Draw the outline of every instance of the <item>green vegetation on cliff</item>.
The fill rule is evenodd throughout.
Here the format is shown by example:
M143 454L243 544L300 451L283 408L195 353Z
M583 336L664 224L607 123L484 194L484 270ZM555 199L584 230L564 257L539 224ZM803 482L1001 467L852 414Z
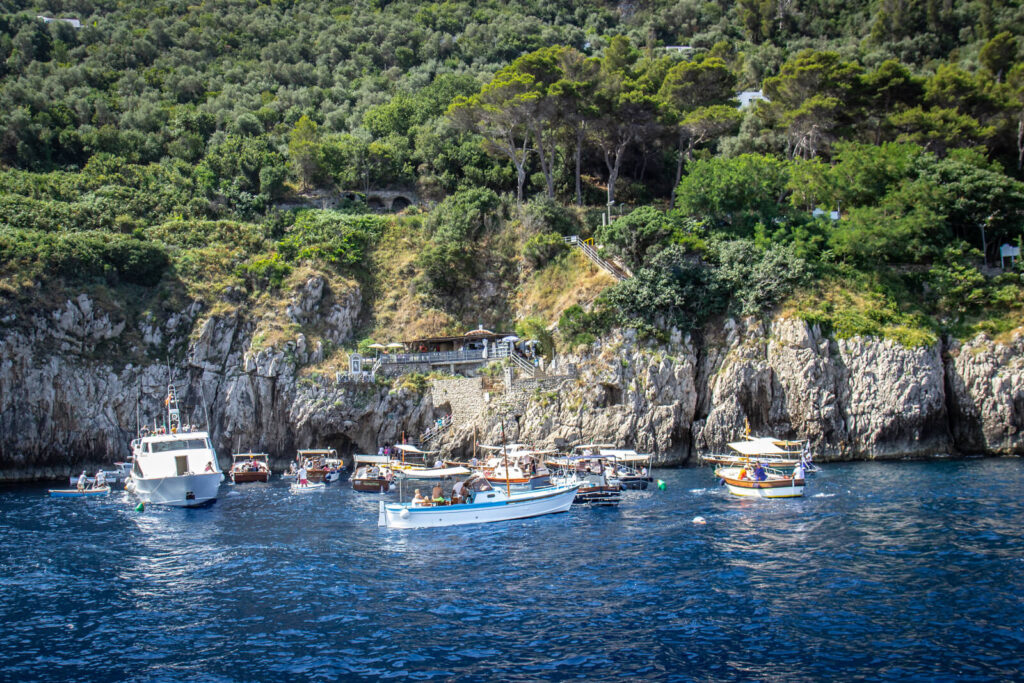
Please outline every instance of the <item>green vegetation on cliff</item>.
M183 293L232 306L247 300L269 310L307 271L362 285L366 305L361 335L391 338L489 325L506 328L529 315L560 324L564 342L577 343L614 325L663 334L668 325L690 331L718 315L757 315L779 308L844 335L884 335L913 346L943 333L1006 332L1024 321L1020 271L996 270L1000 244L1020 245L1024 222L1022 13L1018 2L727 2L574 3L250 2L38 2L0 1L0 294L9 305L31 304L39 290L103 288L174 308ZM635 277L615 285L564 245L563 235L590 236ZM387 217L370 214L361 193L383 188L415 192L432 210ZM759 88L766 98L739 109L736 93ZM317 208L324 193L343 198L335 209Z

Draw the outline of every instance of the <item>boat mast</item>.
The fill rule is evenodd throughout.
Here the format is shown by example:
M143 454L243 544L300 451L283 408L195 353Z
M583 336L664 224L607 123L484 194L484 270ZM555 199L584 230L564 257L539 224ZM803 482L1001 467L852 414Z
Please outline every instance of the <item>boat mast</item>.
M508 458L507 449L505 443L506 442L504 426L504 416L502 416L501 421L502 449L504 456L504 460L506 483L507 497L510 497L510 475L508 465Z

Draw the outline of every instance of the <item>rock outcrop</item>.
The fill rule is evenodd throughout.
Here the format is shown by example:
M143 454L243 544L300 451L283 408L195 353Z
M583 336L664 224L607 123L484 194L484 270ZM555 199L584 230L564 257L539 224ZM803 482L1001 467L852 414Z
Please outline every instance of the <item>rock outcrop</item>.
M331 287L325 278L316 274L295 287L283 314L287 321L317 337L313 342L304 331L276 345L253 347L267 313L238 308L219 314L207 314L198 300L162 319L144 313L133 325L117 308L105 309L84 293L49 314L36 312L28 325L19 325L18 316L6 316L0 343L0 479L61 477L72 470L103 465L126 457L137 423L158 423L169 382L175 384L185 421L208 426L224 466L234 449L265 449L279 465L292 458L295 448L329 444L343 453L376 450L377 444L420 432L434 419L429 399L412 391L364 382L346 383L325 375L303 374L301 367L323 361L323 340L338 343L348 339L360 313L361 297L358 288ZM185 349L185 358L168 366L169 349Z
M313 372L328 345L348 341L360 315L361 295L356 286L312 273L294 284L277 313L234 305L211 311L202 301L192 301L174 312L130 314L114 303L80 294L49 310L0 311L0 478L47 478L123 458L138 421L155 422L169 381L175 383L189 422L207 423L224 461L233 449L265 449L281 464L299 447L331 445L343 453L375 450L378 445L421 434L440 413L459 412L455 426L440 438L447 452L464 456L473 440L500 442L503 423L506 439L558 446L586 441L617 444L655 453L658 464L683 464L700 450L718 450L741 435L747 423L754 432L810 440L823 459L882 458L950 453L1024 454L1024 334L1002 344L985 337L909 349L890 341L859 338L836 340L797 319L730 321L698 338L675 334L663 345L639 342L628 330L591 345L584 353L561 355L548 369L549 379L516 383L511 392L492 396L474 383L480 406L459 398L468 390L456 381L421 394L413 389L392 389L389 382L349 382L332 371ZM279 331L268 343L267 329ZM164 358L179 357L169 368Z
M445 445L454 452L463 451L474 432L483 440L498 441L503 419L507 439L556 446L585 441L617 444L656 454L656 463L684 463L694 452L725 450L728 442L739 439L748 424L753 433L808 439L823 460L916 457L948 453L1024 453L1024 336L1009 344L995 344L982 336L965 345L954 342L910 349L888 340L857 338L836 341L798 319L777 318L768 326L759 321L729 321L698 345L688 338L659 346L639 344L628 334L599 342L582 356L563 358L551 368L553 373L570 366L580 369L577 376L549 382L514 400L494 400L477 418L453 431Z

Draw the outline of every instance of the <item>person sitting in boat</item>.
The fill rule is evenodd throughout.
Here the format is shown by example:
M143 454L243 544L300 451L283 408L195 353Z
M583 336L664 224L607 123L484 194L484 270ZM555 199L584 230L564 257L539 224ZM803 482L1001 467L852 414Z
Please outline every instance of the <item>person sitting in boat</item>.
M479 466L479 459L474 455L469 462L470 466L474 468Z
M298 471L297 476L298 482L301 487L307 487L309 484L307 471L305 467L301 467Z
M793 476L794 480L800 480L804 479L805 474L804 469L803 462L801 461L794 467Z
M208 461L204 470L205 473L214 472L213 464L212 461Z
M102 469L97 471L95 475L93 486L94 489L100 489L106 486L105 474Z
M83 470L79 477L77 481L77 490L81 491L85 490L87 482L87 475L86 470Z
M646 478L648 475L648 470L646 466L641 468L640 476Z
M369 471L369 478L379 478L381 473L380 474L380 469L377 465L373 465Z
M434 465L432 466L436 469L440 469L444 467L444 465L443 461L439 456L435 461Z
M453 488L451 501L453 505L465 502L465 482L460 480L461 481L456 482Z
M756 463L754 469L753 475L755 481L765 481L767 478L767 476L764 469L760 463Z
M431 495L432 501L436 504L444 503L445 499L443 494L443 490L439 483L433 487Z
M737 480L744 480L748 478L748 473L745 465L740 470L737 476Z
M427 504L427 500L422 495L420 489L416 489L412 498L411 503L414 506L423 506Z

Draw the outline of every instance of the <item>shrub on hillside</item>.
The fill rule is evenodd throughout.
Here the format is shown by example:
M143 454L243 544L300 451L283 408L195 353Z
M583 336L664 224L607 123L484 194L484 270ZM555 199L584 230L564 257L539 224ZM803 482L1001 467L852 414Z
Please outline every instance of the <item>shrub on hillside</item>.
M523 246L523 257L534 269L539 268L563 254L568 250L568 246L564 241L562 235L555 233L544 233L531 237Z
M713 245L713 256L717 264L715 274L720 290L730 295L729 310L739 315L756 315L766 312L780 302L808 278L809 272L807 264L791 247L776 244L763 251L750 241L745 240L720 241Z

